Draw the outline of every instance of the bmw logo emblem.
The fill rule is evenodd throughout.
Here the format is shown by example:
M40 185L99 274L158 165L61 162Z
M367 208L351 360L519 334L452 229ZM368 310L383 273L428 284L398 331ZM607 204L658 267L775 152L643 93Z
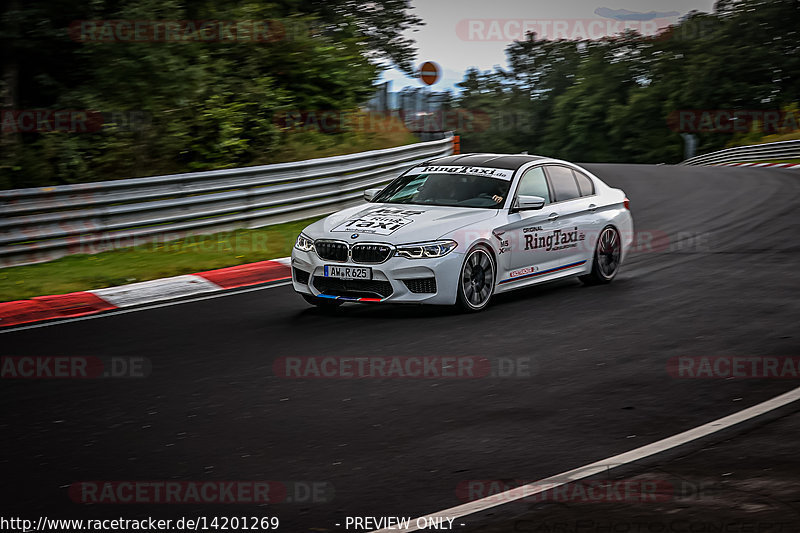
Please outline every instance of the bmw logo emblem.
M351 239L355 239L358 238L359 234L355 233L351 235Z

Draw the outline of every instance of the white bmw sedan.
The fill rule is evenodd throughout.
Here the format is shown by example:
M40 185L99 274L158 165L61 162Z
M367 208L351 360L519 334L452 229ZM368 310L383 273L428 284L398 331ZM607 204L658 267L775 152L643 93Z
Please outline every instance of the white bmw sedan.
M575 275L588 284L610 283L616 275L633 241L633 222L625 192L609 186L588 171L570 162L528 155L468 154L438 158L412 167L382 189L369 189L363 194L368 203L337 212L306 227L296 240L291 260L294 289L315 306L335 306L345 302L384 302L456 305L469 312L485 309L494 294Z

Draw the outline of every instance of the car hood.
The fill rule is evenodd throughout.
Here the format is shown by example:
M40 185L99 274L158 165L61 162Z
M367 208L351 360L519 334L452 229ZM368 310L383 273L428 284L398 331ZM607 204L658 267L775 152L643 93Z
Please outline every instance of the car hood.
M459 229L497 216L499 210L493 209L434 206L402 204L369 203L340 211L308 226L303 232L313 239L326 238L355 242L364 241L397 244L417 242L438 239Z

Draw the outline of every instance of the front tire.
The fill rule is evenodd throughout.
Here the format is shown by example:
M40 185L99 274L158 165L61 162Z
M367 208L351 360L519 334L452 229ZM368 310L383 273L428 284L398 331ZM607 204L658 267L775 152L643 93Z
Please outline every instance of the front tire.
M477 246L467 253L460 272L458 283L457 304L460 309L466 312L477 312L482 310L489 304L495 288L496 266L491 253L484 246Z
M332 309L342 305L342 301L333 299L316 297L308 294L302 293L301 295L308 303L323 309Z
M613 280L619 269L622 252L622 244L619 232L614 226L606 226L601 232L597 242L593 259L591 273L578 277L585 285L591 285L608 284Z

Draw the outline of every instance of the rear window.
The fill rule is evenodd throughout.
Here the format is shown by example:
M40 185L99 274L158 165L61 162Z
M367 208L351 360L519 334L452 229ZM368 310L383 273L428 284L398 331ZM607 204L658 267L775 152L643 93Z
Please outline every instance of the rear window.
M594 185L591 179L584 174L580 172L573 170L576 179L578 184L581 196L589 196L594 194Z

